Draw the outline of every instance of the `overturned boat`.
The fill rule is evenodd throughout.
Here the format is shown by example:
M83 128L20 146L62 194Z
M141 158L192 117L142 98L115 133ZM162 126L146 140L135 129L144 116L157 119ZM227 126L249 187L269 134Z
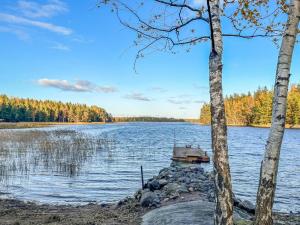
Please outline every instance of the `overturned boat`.
M193 148L191 145L187 145L184 147L178 147L175 145L174 144L173 151L173 155L172 160L181 162L192 163L209 163L210 161L210 159L206 151L202 150L199 146L197 148Z

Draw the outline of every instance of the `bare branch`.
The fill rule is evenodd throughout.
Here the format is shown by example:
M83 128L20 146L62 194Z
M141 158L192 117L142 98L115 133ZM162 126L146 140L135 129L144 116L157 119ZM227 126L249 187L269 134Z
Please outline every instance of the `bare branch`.
M153 0L159 3L161 3L169 6L181 8L186 8L190 10L195 12L199 12L199 9L197 9L186 4L181 4L175 3L171 1L167 2L169 1L159 0Z

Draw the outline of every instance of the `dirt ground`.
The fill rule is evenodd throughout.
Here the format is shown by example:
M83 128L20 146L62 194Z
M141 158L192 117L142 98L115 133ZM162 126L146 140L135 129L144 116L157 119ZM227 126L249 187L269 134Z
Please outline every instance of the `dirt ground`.
M90 204L82 206L60 205L50 205L46 204L42 205L38 205L34 203L20 201L11 199L9 200L0 199L0 225L41 225L45 224L50 225L137 225L141 224L142 219L141 218L145 213L151 210L150 208L145 208L141 207L138 201L133 198L127 198L115 204ZM203 197L197 191L192 193L185 193L179 198L166 202L162 202L161 206L170 205L175 203L200 199Z
M142 221L142 216L152 209L146 208L142 208L137 200L132 198L128 198L116 204L91 204L83 206L59 205L61 206L53 205L38 205L34 203L20 201L18 200L8 200L0 199L0 225L140 225ZM300 214L276 214L274 218L276 222L274 224L287 225L296 225L300 224ZM171 205L177 203L202 199L201 195L195 192L193 193L186 194L177 199L162 203L161 206Z
M121 205L101 205L91 204L83 206L65 206L43 205L37 205L33 203L26 203L16 200L0 200L0 225L39 225L43 224L56 225L119 225L138 225L141 221L141 215L147 211L134 202L128 202Z

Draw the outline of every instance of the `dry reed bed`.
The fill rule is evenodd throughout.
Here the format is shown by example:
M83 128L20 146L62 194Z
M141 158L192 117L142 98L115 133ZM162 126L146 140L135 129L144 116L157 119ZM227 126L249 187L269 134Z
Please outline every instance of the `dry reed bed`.
M66 130L51 130L47 131L43 130L2 130L0 133L0 181L7 181L12 176L17 175L26 175L36 170L40 170L62 174L68 176L74 176L78 174L82 166L92 158L97 151L101 150L114 148L115 141L104 135L90 135L72 130Z

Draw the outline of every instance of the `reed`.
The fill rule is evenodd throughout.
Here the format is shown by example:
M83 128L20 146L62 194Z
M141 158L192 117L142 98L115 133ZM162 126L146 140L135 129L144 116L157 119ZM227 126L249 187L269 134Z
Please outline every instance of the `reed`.
M51 173L60 174L66 176L75 176L79 174L82 168L98 151L109 150L113 149L115 145L115 141L104 135L90 135L72 130L63 129L59 130L40 130L5 130L0 131L0 181L3 182L16 175L27 175L35 171L45 171Z

